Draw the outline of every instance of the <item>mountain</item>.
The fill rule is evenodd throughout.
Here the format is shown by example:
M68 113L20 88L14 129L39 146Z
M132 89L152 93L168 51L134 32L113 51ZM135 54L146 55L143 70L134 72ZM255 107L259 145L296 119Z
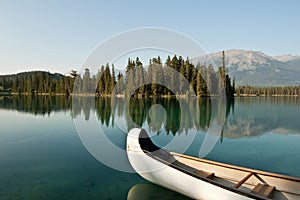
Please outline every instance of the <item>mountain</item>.
M299 70L300 64L300 56L287 54L288 55L286 55L277 56L273 57L280 61L283 62L289 66L289 69L295 70L295 71Z
M235 77L236 81L236 85L266 86L277 86L300 85L300 56L285 55L273 57L266 54L260 51L242 50L226 50L225 53L225 64L228 69L228 72L231 77ZM217 52L205 56L192 59L193 62L208 63L206 64L213 63L213 65L217 67L222 65L222 52Z
M274 56L274 58L282 62L286 62L298 59L300 59L300 56L288 54L286 54L284 55Z
M292 69L296 71L299 70L300 64L300 58L295 59L291 60L290 60L285 63L288 64L291 68Z

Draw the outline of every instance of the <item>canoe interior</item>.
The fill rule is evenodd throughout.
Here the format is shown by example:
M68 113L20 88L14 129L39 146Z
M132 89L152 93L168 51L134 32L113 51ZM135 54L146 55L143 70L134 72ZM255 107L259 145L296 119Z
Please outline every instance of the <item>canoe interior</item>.
M296 199L300 199L300 178L294 177L246 168L236 166L194 157L164 150L153 144L146 131L142 129L139 139L139 142L142 149L147 155L186 174L218 186L240 194L246 196L256 199L295 200Z
M201 170L215 174L212 179L212 180L225 186L231 188L242 191L246 194L255 192L253 190L260 184L269 186L274 188L270 196L259 195L266 199L274 199L278 200L285 199L300 199L300 179L298 178L272 173L235 166L193 157L171 152L170 153L177 161L197 170ZM246 178L239 187L236 188L234 187L246 177Z

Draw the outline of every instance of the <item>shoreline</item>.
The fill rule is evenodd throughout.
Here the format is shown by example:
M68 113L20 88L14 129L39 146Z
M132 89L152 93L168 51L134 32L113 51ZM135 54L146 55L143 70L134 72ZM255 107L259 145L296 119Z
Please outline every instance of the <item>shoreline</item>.
M109 97L124 98L127 96L123 94L113 95L103 95L91 93L80 93L76 94L70 93L71 94L59 93L15 93L3 92L5 93L0 92L0 96L13 96L17 95L32 96L65 96L67 97L72 96L91 97ZM140 95L136 95L132 97L141 98L199 98L218 97L222 97L217 95L207 96L198 96L192 95L194 96L184 95L150 95L144 96ZM268 95L248 94L239 94L241 95L234 94L234 96L232 97L228 97L226 98L245 97L299 97L299 95Z

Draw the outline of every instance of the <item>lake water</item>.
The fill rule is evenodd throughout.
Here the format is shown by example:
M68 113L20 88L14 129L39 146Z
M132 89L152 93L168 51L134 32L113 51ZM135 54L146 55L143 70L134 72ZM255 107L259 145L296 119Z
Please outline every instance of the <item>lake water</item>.
M141 178L137 174L118 171L103 164L91 155L89 151L81 141L83 133L78 134L76 127L80 129L80 118L87 124L95 117L98 126L112 143L121 149L125 149L126 135L127 130L135 126L144 127L152 136L153 141L159 146L176 151L186 144L179 146L168 145L176 136L183 141L193 133L195 137L184 153L197 157L207 132L214 124L218 124L223 130L214 147L205 158L241 166L300 177L300 98L294 97L247 97L228 100L223 104L216 99L137 99L133 98L128 102L121 98L108 98L78 97L73 102L71 98L40 96L1 96L0 101L0 199L125 199L133 193L128 191L140 191L147 199L185 199L181 195L151 184ZM125 152L124 157L120 162L127 162Z

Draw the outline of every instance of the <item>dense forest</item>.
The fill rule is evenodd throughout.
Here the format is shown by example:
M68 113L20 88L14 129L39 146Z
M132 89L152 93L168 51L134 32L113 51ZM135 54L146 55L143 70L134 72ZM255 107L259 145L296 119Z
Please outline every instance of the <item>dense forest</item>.
M164 65L159 57L150 59L148 67L144 67L142 62L137 58L134 60L128 59L125 74L118 73L118 75L115 75L114 65L110 65L102 66L96 74L92 75L87 67L82 76L72 69L71 74L66 76L59 74L52 74L48 72L37 71L20 73L15 75L0 76L0 91L12 93L43 94L64 94L68 95L72 93L74 85L78 93L94 93L99 96L122 95L158 96L167 95L188 95L188 91L184 88L183 77L181 80L178 76L183 76L185 81L186 79L197 96L203 96L220 95L223 91L228 96L233 96L234 92L234 86L227 73L224 64L215 71L212 65L200 64L195 65L190 62L188 58L185 60L180 56L174 56L172 59L169 55ZM166 88L164 83L179 86L175 94ZM138 85L142 85L132 93L132 89ZM174 69L172 74L168 69ZM148 82L150 84L143 85L144 82ZM159 84L155 84L159 80Z
M275 87L259 87L243 86L239 86L235 88L235 95L238 96L300 96L300 86L293 86Z
M225 66L219 67L217 72L215 71L212 65L200 64L196 66L191 63L188 58L185 60L181 57L174 56L173 58L168 56L164 65L159 57L150 59L148 66L144 67L142 62L137 57L134 61L129 58L126 68L125 77L120 72L117 76L117 80L115 80L115 75L114 66L111 67L112 73L110 72L110 68L108 64L99 71L97 75L90 79L90 75L87 68L83 77L83 83L89 80L93 82L89 84L83 84L82 91L90 91L87 86L96 86L96 93L102 95L108 95L113 93L116 95L122 94L120 95L160 96L165 95L169 96L174 95L189 95L185 87L183 81L187 81L190 86L194 91L197 96L204 96L219 95L223 92L226 92L227 96L233 96L234 92L234 83L232 83L226 71ZM175 94L167 86L171 85L175 86L176 89ZM149 83L144 85L143 83ZM138 85L139 87L135 89Z
M0 91L3 93L8 93L31 94L55 94L53 93L60 94L70 94L72 90L75 78L71 76L65 76L61 74L57 73L53 74L48 72L40 71L34 71L30 72L24 72L12 75L0 75ZM77 73L74 70L73 73Z

